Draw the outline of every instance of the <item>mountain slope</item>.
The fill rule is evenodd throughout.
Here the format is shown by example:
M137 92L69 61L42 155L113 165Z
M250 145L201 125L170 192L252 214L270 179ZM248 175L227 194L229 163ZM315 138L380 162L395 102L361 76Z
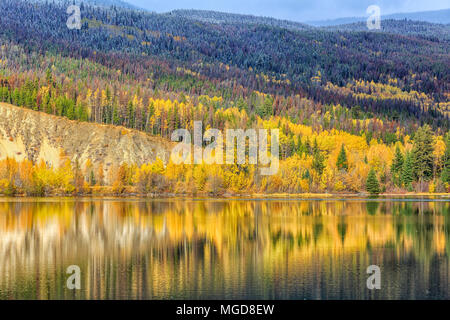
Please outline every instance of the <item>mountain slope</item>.
M125 1L119 0L64 0L32 0L30 1L39 2L47 2L66 5L67 6L74 4L80 5L81 4L89 5L93 6L108 7L114 6L116 7L128 9L139 9L138 7Z
M221 24L225 23L230 24L241 24L260 25L264 25L292 30L307 30L312 28L305 24L297 22L277 19L269 17L262 17L250 15L236 14L202 10L175 10L165 14L166 16L179 17L215 24Z
M435 89L436 84L428 84L435 76L440 83L446 75L440 71L447 67L448 61L445 56L450 45L413 38L409 39L396 35L388 35L371 32L360 33L352 32L345 34L320 30L293 31L267 25L194 23L189 19L179 17L116 9L113 16L99 10L86 9L82 12L84 23L81 31L75 32L68 30L65 23L67 18L65 8L46 5L31 8L26 2L5 0L0 5L3 15L0 21L0 36L14 42L18 42L32 50L56 50L60 53L93 58L95 52L122 54L134 54L142 56L157 56L166 61L176 61L194 71L206 75L217 72L205 64L226 64L237 68L246 73L251 69L260 75L261 73L278 78L288 78L294 90L298 90L320 71L324 83L330 81L336 84L345 84L348 80L359 79L379 81L383 73L393 78L401 78L415 70L434 71L428 78L413 90L444 91ZM246 87L251 79L246 75L237 77L246 81ZM104 62L112 62L108 56Z
M450 42L434 37L363 31L362 32L318 29L304 30L292 30L260 24L238 23L213 23L197 21L188 18L115 8L101 8L86 6L82 9L83 23L81 30L69 30L66 25L67 15L65 6L46 4L30 6L28 1L4 0L0 3L0 38L3 42L0 58L5 66L2 83L2 101L46 111L35 94L40 90L54 91L50 113L67 116L71 119L88 119L95 122L115 123L142 130L151 130L164 136L179 124L172 115L179 110L172 110L152 129L145 120L149 115L139 108L163 91L164 100L186 101L185 95L191 96L195 101L202 96L219 97L224 100L209 107L215 110L235 106L266 119L271 116L294 117L295 121L307 123L314 110L339 104L347 109L362 110L348 115L345 129L352 131L350 118L376 117L397 123L391 125L384 121L386 128L392 134L399 122L412 134L418 121L446 129L448 125L447 112L448 93L450 88L448 55ZM87 94L87 88L110 91L103 120L88 110L99 107ZM382 89L374 96L371 89L356 89L361 82L367 87L371 82L386 86L395 85L387 94ZM289 100L291 95L300 95L315 104L313 109L305 109L298 100L293 105ZM259 92L271 95L266 102L271 107L261 106L266 98L257 103L253 97ZM48 83L47 73L53 73L65 87L61 93L58 83ZM321 113L321 125L331 125ZM73 79L78 85L67 83L67 77ZM329 83L339 87L331 93ZM74 114L73 105L84 113ZM31 80L26 69L37 76ZM126 94L119 92L118 87L126 88ZM21 72L21 82L14 78ZM139 111L135 119L129 115ZM381 131L371 128L374 135ZM402 94L391 95L392 90ZM54 57L60 62L56 67ZM347 86L355 88L349 92Z
M373 32L384 32L388 33L418 37L426 39L434 40L438 39L448 41L450 40L450 24L441 24L419 21L388 19L390 20L383 20L381 24L381 29L372 31ZM334 31L341 31L352 32L356 31L361 32L368 32L366 22L358 22L356 23L346 24L335 26L324 27L325 30Z
M450 23L450 9L446 9L442 10L408 13L399 13L387 15L382 15L382 20L392 20L390 19L399 20L409 20L426 22L433 23L446 24ZM305 23L314 26L334 26L346 24L350 24L360 22L366 22L367 17L349 17L345 18L340 18L336 19L313 21L309 21Z

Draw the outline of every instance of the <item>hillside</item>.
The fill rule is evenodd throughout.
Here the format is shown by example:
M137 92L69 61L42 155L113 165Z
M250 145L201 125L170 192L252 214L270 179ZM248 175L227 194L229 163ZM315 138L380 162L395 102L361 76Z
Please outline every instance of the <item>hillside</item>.
M220 96L226 99L225 107L229 107L241 97L247 100L252 93L260 92L283 98L298 94L324 105L342 104L349 109L356 107L385 120L420 121L436 127L448 128L448 119L439 115L447 111L440 106L448 101L450 61L448 57L450 42L431 37L415 36L406 37L402 34L371 32L312 30L292 30L260 24L198 22L188 18L119 9L105 9L86 6L82 9L83 25L81 30L71 31L66 26L66 7L49 4L31 6L25 1L5 0L0 3L2 14L0 21L0 36L6 48L0 58L6 64L5 76L36 68L34 61L40 61L40 74L53 67L62 74L77 78L89 76L89 83L94 77L117 78L117 72L122 73L118 78L139 82L140 92L146 88L174 94ZM430 99L426 106L417 101L359 101L323 91L328 82L343 88L359 80L387 85L393 84L402 91L428 95ZM81 65L93 62L98 64L96 73L78 71ZM54 65L52 55L66 60L58 68ZM21 60L21 54L31 55L35 56ZM257 106L250 105L250 111L255 113ZM20 54L12 53L15 44ZM281 107L286 111L292 107Z
M60 117L0 103L0 160L9 157L21 161L27 159L37 162L43 160L48 164L56 167L60 165L61 155L65 154L74 163L78 162L81 167L85 167L88 158L96 168L102 162L104 167L106 176L112 166L117 166L124 162L141 165L145 163L153 162L157 158L167 162L170 155L170 144L166 140L133 130L115 126L73 121Z
M420 21L402 20L396 20L391 19L387 20L382 20L381 29L373 32L382 32L428 39L432 41L440 41L438 40L450 41L450 24L439 24ZM326 27L325 30L334 31L353 31L363 32L367 31L367 27L366 22L358 22L356 23L346 24L335 26Z
M418 21L441 24L446 24L450 23L450 9L446 9L442 10L426 11L421 12L403 13L399 13L386 15L382 15L382 20L409 20ZM306 22L310 25L315 26L336 26L346 24L351 24L359 22L366 22L367 17L349 17L343 18L316 21L312 21Z
M71 4L82 5L80 4L87 5L103 7L109 7L113 6L128 9L132 9L136 10L141 9L131 4L126 1L118 0L73 0L70 2ZM32 0L30 1L39 2L49 2L59 4L66 4L68 0Z
M264 17L249 15L227 13L203 10L175 10L165 14L165 15L173 17L180 17L208 23L219 24L238 24L261 25L265 25L273 27L283 28L293 30L307 30L312 28L305 24L297 22L285 20L277 19L269 17Z
M427 39L433 41L440 41L438 40L450 41L450 24L439 24L420 21L402 20L396 20L391 19L387 20L382 20L381 29L373 32L382 32ZM363 32L367 31L367 27L366 22L358 22L356 23L346 24L335 26L326 27L325 29L331 31L353 31Z

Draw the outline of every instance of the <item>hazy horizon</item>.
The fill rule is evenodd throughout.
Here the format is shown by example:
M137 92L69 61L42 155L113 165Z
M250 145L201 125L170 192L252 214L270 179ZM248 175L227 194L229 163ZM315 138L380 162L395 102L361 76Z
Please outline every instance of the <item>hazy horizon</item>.
M304 22L318 20L329 20L342 18L367 16L366 11L367 7L371 5L376 5L380 6L382 15L386 15L398 13L405 13L440 10L450 8L449 0L438 0L425 2L418 0L400 0L395 2L387 0L344 0L340 1L324 0L318 0L314 2L303 0L277 0L276 3L272 0L249 0L244 3L237 0L217 0L212 3L205 0L192 0L188 2L180 0L168 0L163 2L158 0L124 0L127 2L145 9L157 12L167 12L178 9L186 9L209 10L241 14L250 14L260 16L265 16L295 21Z

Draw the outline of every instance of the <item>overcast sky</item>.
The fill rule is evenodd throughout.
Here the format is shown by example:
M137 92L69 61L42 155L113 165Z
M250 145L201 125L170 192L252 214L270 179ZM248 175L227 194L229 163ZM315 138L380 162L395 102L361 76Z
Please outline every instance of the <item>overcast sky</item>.
M382 15L394 13L405 12L426 11L450 8L450 0L124 0L140 7L159 12L166 12L175 9L200 9L220 11L234 13L240 13L267 16L297 21L324 20L345 17L366 16L366 10L368 6L374 4L380 6Z

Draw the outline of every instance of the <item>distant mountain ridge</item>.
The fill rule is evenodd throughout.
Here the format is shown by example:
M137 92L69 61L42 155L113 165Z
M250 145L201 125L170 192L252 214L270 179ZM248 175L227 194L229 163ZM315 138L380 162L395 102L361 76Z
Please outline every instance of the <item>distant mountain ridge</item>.
M432 40L437 39L450 41L450 24L439 24L420 21L402 20L396 20L390 19L382 21L380 30L373 30L376 32L383 32L408 36L415 36ZM366 22L358 22L354 23L334 26L322 27L324 30L335 31L368 31Z
M136 10L139 9L143 10L142 9L136 6L125 1L119 0L32 0L30 1L39 2L45 2L61 4L62 3L73 4L73 3L77 4L81 4L82 3L88 5L106 7L114 6L123 8L128 9L132 9Z
M354 21L342 24L325 26L311 26L303 23L266 17L201 10L176 10L159 15L175 18L181 18L205 23L220 24L235 24L262 25L296 31L304 31L308 30L321 29L325 31L368 31L365 17L348 19L346 18L335 20L340 22L349 21ZM381 28L381 32L404 35L414 36L418 36L432 40L436 39L443 40L450 40L450 24L442 24L431 22L415 20L411 20L410 18L422 16L430 18L428 20L442 20L443 13L448 13L450 17L450 10L445 10L425 12L421 12L409 14L396 14L383 17ZM362 21L354 22L359 19ZM410 17L407 20L406 16Z
M236 23L255 24L260 24L293 30L305 30L312 28L306 24L298 22L278 19L270 17L264 17L251 15L228 13L214 11L200 10L175 10L162 15L165 15L179 17L209 23L218 24L227 23L232 24Z
M429 22L429 23L450 24L450 9L442 9L444 10L428 11L417 12L409 13L399 13L386 15L382 15L382 20L401 20L408 19L406 20ZM319 27L334 26L351 24L361 22L366 22L367 16L365 17L351 17L334 19L326 20L310 21L304 22L307 24L313 26Z
M302 31L314 29L316 27L325 27L331 30L360 31L365 31L367 17L352 17L318 21L302 22L245 14L228 13L224 12L205 10L183 9L179 9L164 13L159 13L159 15L216 24L235 24L264 25L297 31ZM382 16L383 23L382 27L382 31L399 34L422 35L428 36L432 34L440 39L450 39L448 31L450 27L445 25L450 23L450 9L430 11L407 13L399 13ZM114 6L126 9L146 11L156 13L149 9L140 8L126 1L120 0L75 0L75 3L79 4L83 3L88 5L108 7ZM38 2L73 3L73 0L31 0ZM404 28L402 20L408 22L408 28ZM421 25L417 21L429 23ZM431 24L443 24L443 26L429 25Z

